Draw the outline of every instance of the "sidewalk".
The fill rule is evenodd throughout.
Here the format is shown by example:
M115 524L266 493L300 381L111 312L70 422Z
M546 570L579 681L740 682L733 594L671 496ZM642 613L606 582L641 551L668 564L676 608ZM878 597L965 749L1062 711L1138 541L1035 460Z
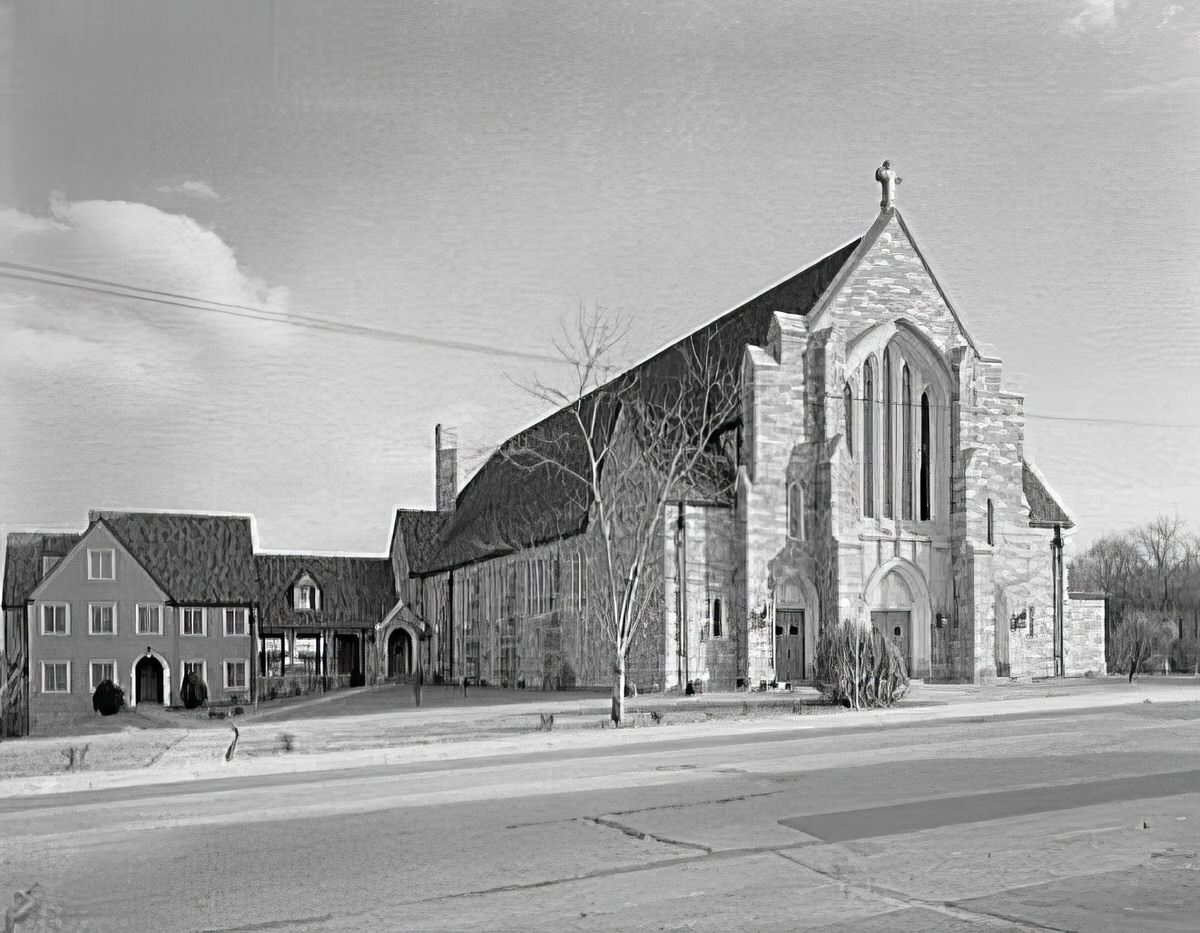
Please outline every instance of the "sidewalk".
M146 730L101 736L31 739L0 744L0 798L266 774L331 771L361 767L425 763L546 751L649 744L675 738L815 729L882 728L916 722L1100 709L1140 703L1200 703L1200 680L1146 678L1131 685L1112 679L989 686L916 684L907 700L890 710L854 711L807 706L817 695L812 689L761 694L711 694L694 697L656 695L629 701L627 714L637 726L618 730L600 728L609 713L606 698L564 698L563 694L516 703L492 703L470 706L429 705L416 709L348 715L315 716L335 701L324 699L294 710L285 719L270 711L203 728ZM88 762L94 769L66 773L62 750L71 745L91 743ZM231 722L240 732L233 760L224 761L232 737ZM554 731L537 731L543 712L555 715ZM653 726L652 712L663 725Z

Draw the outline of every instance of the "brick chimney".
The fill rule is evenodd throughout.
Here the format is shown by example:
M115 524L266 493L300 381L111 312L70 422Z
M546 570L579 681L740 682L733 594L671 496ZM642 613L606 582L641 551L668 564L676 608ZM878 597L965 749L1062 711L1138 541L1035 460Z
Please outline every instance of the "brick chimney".
M456 428L439 425L435 426L435 475L436 507L437 511L453 511L458 490L457 457L458 441Z

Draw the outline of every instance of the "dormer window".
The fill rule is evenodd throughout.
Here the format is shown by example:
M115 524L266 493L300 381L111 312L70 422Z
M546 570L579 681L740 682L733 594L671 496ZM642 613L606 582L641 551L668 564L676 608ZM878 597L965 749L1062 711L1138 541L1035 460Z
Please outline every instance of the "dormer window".
M298 611L317 611L321 609L321 594L320 590L311 576L305 573L294 583L293 596L293 607Z
M58 555L44 555L42 558L42 577L43 579L62 561L62 556Z

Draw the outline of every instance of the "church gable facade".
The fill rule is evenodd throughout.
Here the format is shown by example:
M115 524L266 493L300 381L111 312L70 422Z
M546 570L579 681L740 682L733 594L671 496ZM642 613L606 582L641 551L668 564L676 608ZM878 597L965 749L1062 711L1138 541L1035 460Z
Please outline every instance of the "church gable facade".
M654 568L660 598L649 602L629 673L639 689L724 689L812 679L821 627L845 620L875 626L899 644L914 678L973 683L999 676L1048 676L1103 670L1103 614L1069 599L1063 569L1063 535L1074 523L1024 454L1024 399L1002 387L1000 361L980 355L885 189L885 203L866 235L725 315L695 335L728 343L720 355L739 375L741 410L735 484L728 495L705 500L682 494L662 514L661 560ZM594 537L585 513L557 512L553 494L539 501L536 490L515 494L503 464L488 462L459 496L447 495L439 468L439 513L406 513L408 526L438 529L431 535L392 535L398 591L428 628L423 657L434 673L511 685L608 685L613 651L594 612L601 602ZM480 547L482 527L511 529ZM536 535L527 514L555 533Z

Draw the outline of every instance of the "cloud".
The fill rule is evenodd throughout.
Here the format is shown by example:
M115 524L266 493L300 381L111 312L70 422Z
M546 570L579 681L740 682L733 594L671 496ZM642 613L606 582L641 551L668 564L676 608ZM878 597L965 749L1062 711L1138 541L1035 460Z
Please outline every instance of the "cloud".
M185 195L202 200L221 200L220 195L209 185L202 181L187 180L175 185L162 186L157 189L160 193Z
M1117 27L1119 15L1129 8L1130 0L1085 0L1082 9L1064 23L1064 30L1068 32L1087 33L1107 32ZM1073 4L1077 9L1079 4Z
M94 372L97 359L104 362L105 378L134 380L145 376L147 359L178 368L180 378L198 378L219 359L241 358L266 345L276 347L291 339L292 328L209 311L191 311L171 305L88 291L84 282L72 282L70 287L44 285L12 278L7 273L26 274L20 270L0 267L0 325L6 330L0 365L32 374L56 371ZM184 214L171 214L147 204L123 201L71 201L53 195L46 217L0 207L0 257L13 263L206 300L286 312L290 301L287 288L272 286L240 265L233 249L220 236Z
M1062 24L1062 31L1068 34L1093 37L1103 45L1114 45L1120 49L1130 40L1145 39L1177 46L1181 39L1187 47L1195 48L1200 31L1200 12L1196 0L1182 0L1178 2L1165 2L1161 0L1068 0L1066 6L1069 11L1068 17Z
M215 233L184 214L168 213L150 205L135 202L94 200L73 202L56 195L50 198L50 217L37 217L10 209L0 212L0 241L18 262L120 282L128 285L183 294L215 301L252 305L282 311L289 305L286 288L272 287L240 266L234 250Z

